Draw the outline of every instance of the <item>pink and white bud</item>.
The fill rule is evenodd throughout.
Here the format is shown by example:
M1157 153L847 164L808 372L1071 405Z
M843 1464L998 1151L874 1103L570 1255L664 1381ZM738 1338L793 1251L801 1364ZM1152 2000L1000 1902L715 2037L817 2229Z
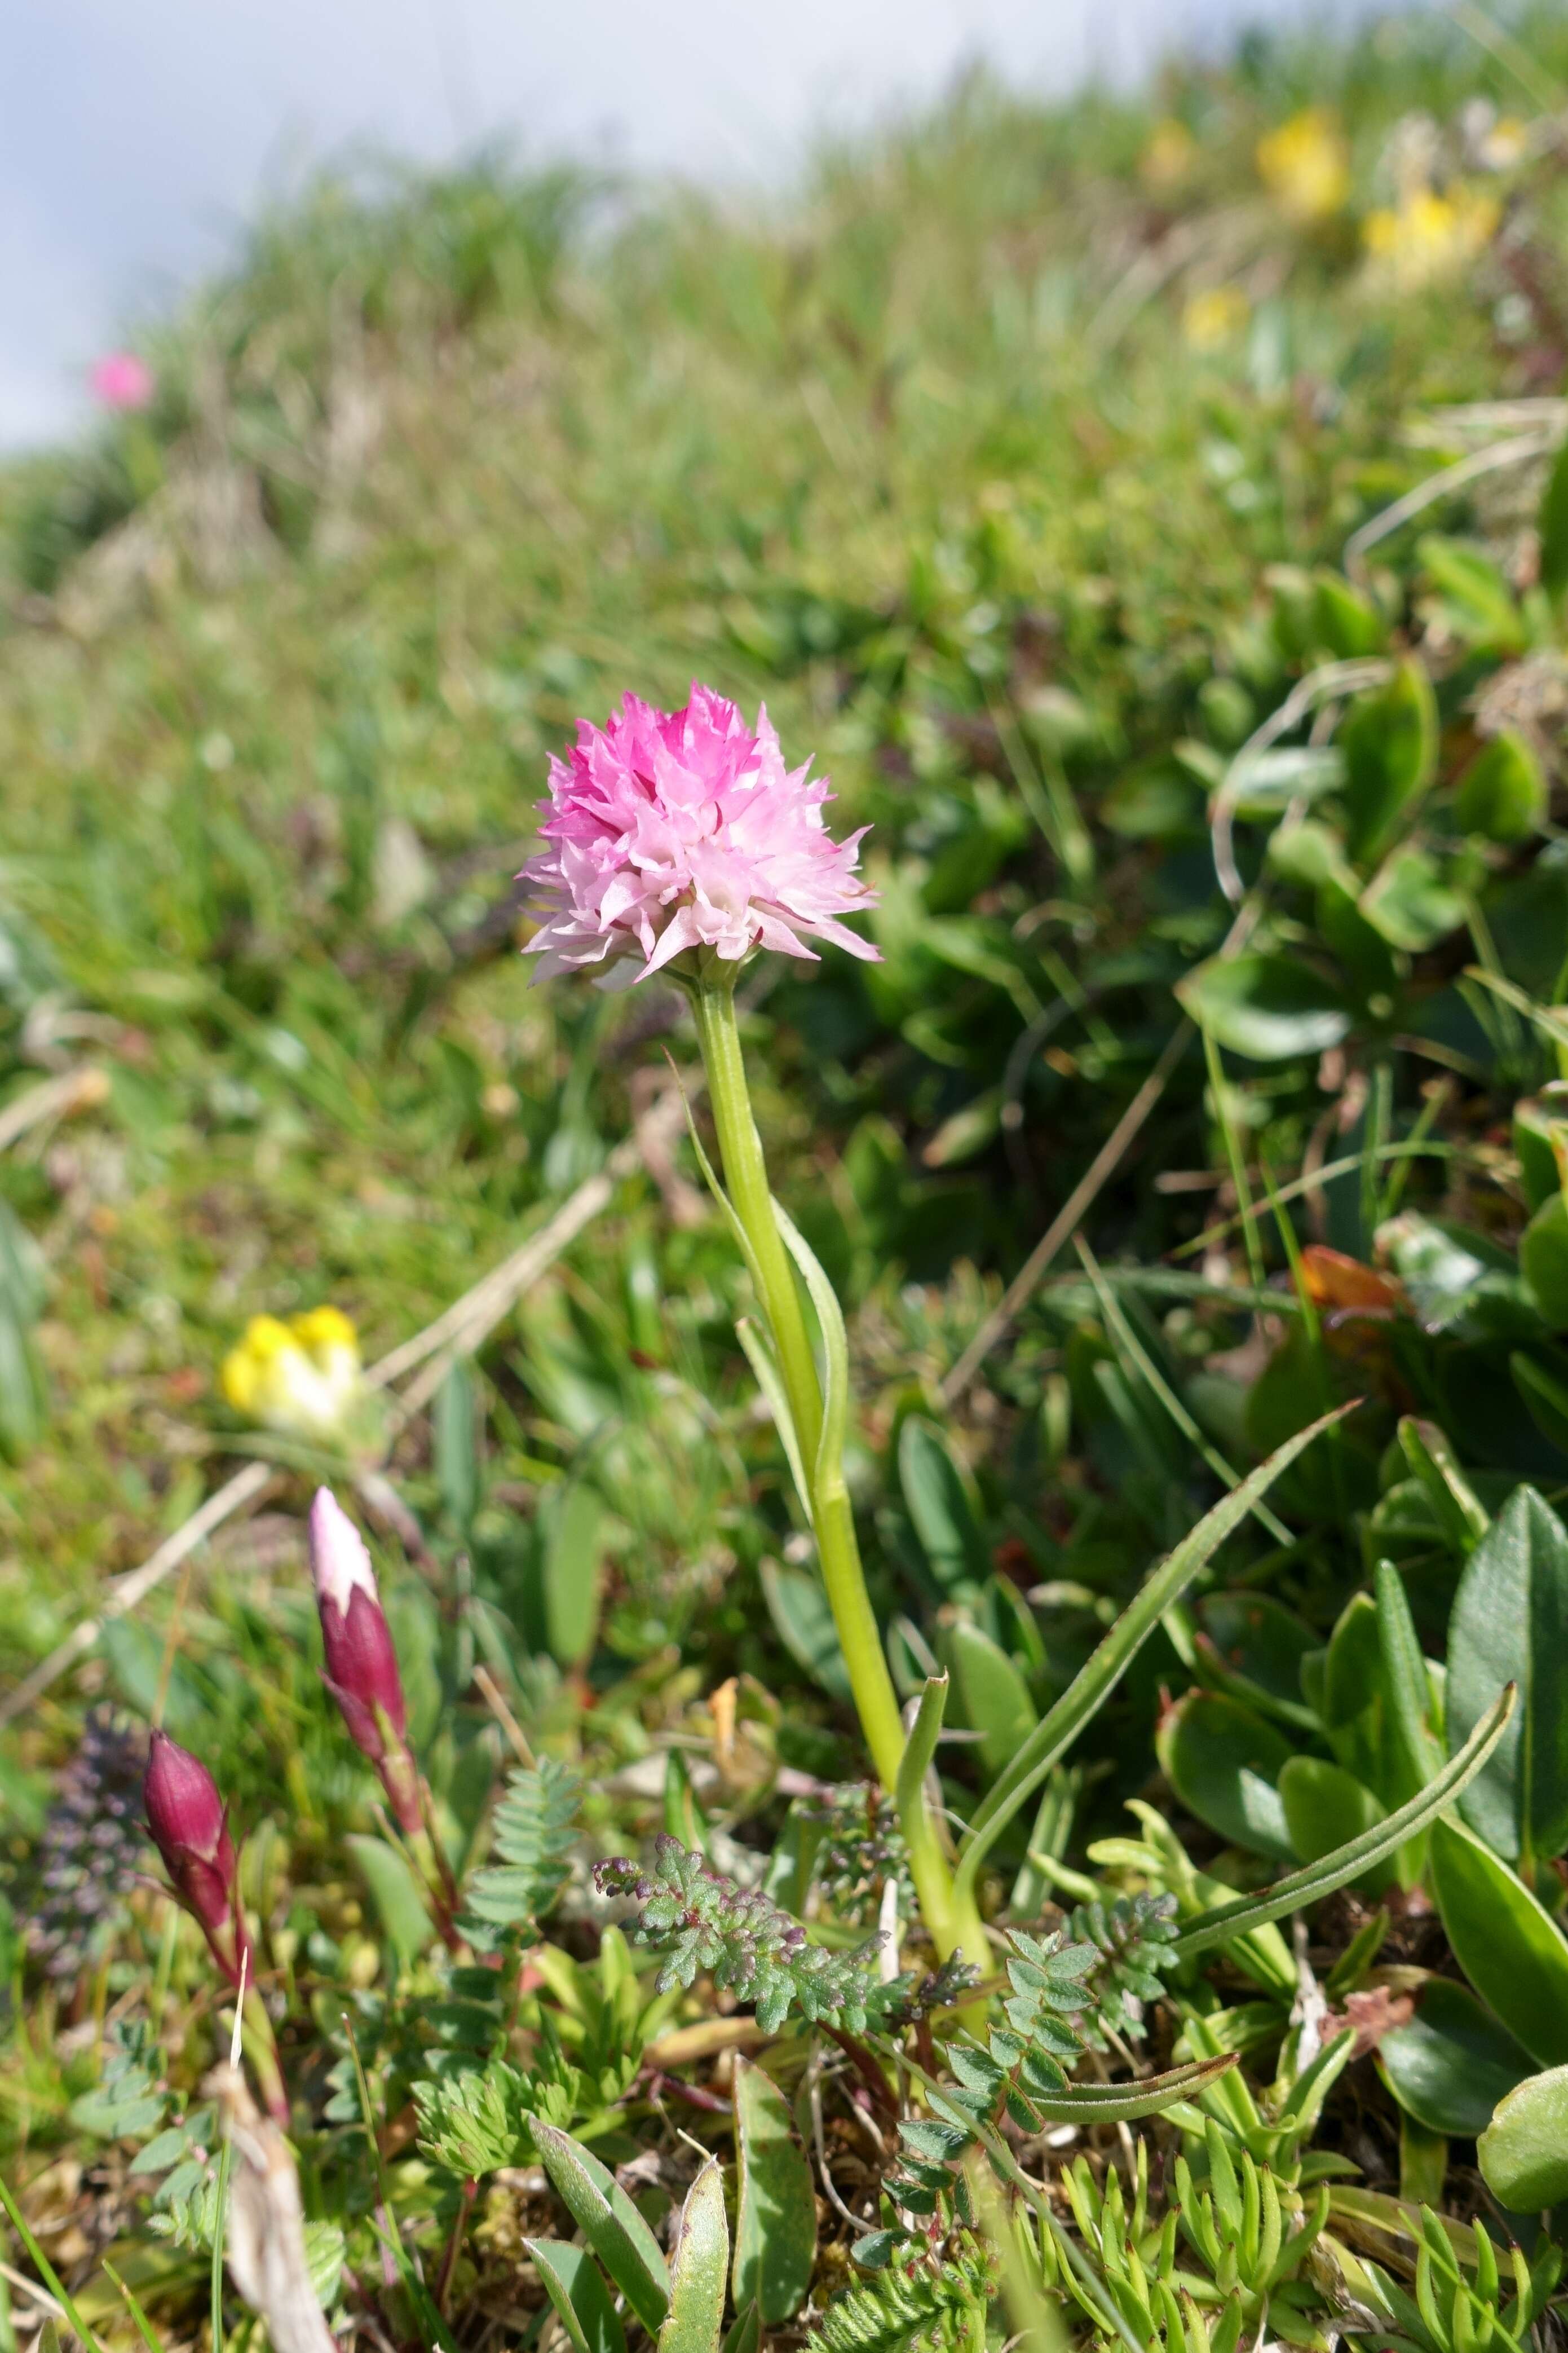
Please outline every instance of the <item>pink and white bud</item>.
M325 1486L317 1491L309 1519L310 1553L326 1660L323 1682L338 1704L350 1736L378 1772L398 1821L405 1831L415 1833L423 1826L418 1774L406 1741L406 1709L392 1634L381 1605L373 1567L362 1536Z
M148 1826L178 1897L200 1923L215 1959L231 1986L255 1976L239 1894L237 1853L226 1827L226 1809L207 1768L161 1730L153 1730L143 1787L143 1804Z

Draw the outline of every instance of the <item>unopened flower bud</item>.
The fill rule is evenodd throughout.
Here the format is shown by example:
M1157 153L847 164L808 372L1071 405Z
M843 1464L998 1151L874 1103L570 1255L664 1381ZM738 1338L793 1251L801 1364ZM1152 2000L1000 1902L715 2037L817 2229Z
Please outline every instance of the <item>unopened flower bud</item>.
M361 1535L325 1486L318 1490L309 1520L310 1552L326 1661L323 1682L338 1704L352 1739L378 1772L400 1825L412 1835L423 1826L418 1776L405 1736L406 1709L392 1634L381 1605L370 1557Z
M226 1826L226 1810L212 1778L204 1766L161 1730L153 1731L142 1799L148 1825L178 1897L200 1923L216 1961L232 1986L240 1984L243 1963L247 1978L254 1974L238 1890L237 1857Z

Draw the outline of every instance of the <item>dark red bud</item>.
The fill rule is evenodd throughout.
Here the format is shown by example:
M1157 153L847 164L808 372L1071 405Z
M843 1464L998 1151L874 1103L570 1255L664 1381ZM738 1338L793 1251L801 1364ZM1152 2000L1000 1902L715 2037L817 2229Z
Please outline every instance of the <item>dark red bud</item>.
M248 1946L239 1898L237 1853L227 1830L226 1807L206 1767L159 1729L153 1731L142 1800L149 1829L177 1895L200 1923L216 1960L231 1984L237 1984Z
M357 1587L351 1593L346 1613L328 1596L320 1597L320 1613L326 1662L325 1681L341 1709L352 1738L372 1763L381 1764L384 1754L383 1719L401 1742L405 1730L406 1710L392 1635L379 1603Z

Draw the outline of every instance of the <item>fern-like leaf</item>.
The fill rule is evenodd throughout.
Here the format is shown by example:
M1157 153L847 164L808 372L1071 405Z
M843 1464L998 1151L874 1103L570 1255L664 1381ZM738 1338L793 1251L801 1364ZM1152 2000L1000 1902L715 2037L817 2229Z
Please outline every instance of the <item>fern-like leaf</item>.
M968 2323L986 2294L986 2265L977 2252L965 2251L938 2265L923 2261L879 2272L834 2299L809 2339L810 2353L910 2353L917 2347L949 2343L968 2331Z
M666 1952L656 1983L661 1991L690 1984L703 1972L754 2006L758 2023L771 2034L793 2010L807 2020L863 2031L887 2031L921 2013L930 1998L951 2000L957 1979L937 1976L922 1982L910 1973L883 1984L877 1972L879 1936L847 1952L833 1952L809 1942L805 1926L759 1892L708 1869L702 1856L667 1833L655 1840L653 1862L646 1871L626 1858L606 1861L595 1866L595 1883L600 1894L631 1896L642 1906L632 1941Z
M568 1873L570 1853L577 1834L582 1786L576 1772L548 1755L537 1766L513 1772L496 1814L492 1844L501 1860L478 1873L468 1893L468 1910L483 1932L510 1931L528 1943L537 1941L541 1926L558 1900Z

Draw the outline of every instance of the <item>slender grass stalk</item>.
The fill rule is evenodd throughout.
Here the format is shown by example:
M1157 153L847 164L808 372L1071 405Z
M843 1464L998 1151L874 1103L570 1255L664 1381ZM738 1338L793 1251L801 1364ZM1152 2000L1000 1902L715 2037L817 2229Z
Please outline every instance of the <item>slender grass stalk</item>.
M842 1393L825 1400L800 1288L775 1206L751 1104L733 1000L734 967L715 962L716 967L689 988L728 1196L766 1314L826 1591L867 1746L882 1787L896 1796L906 1743L900 1712L867 1588L843 1467L841 1422L847 1400ZM983 1968L990 1948L973 1894L955 1905L952 1876L922 1794L901 1820L921 1915L943 1958L959 1950Z
M41 2281L58 2305L87 2353L104 2353L99 2339L82 2317L69 2294L48 2260L4 2179L0 2175L0 2200Z

